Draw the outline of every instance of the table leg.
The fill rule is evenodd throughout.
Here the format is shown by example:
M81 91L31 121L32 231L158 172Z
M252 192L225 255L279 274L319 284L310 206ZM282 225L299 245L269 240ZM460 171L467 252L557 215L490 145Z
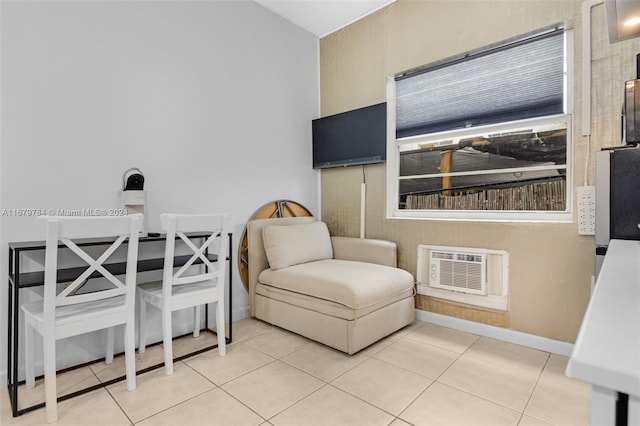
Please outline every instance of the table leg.
M13 418L18 415L18 357L19 335L19 259L19 255L10 250L9 257L9 289L8 312L8 387L12 411Z
M615 409L615 426L628 426L629 401L629 395L621 392L617 392L617 397Z
M232 343L232 294L233 290L232 277L232 264L233 266L232 257L232 233L228 233L229 241L228 253L229 265L229 301L228 305L229 329L229 335L227 343Z

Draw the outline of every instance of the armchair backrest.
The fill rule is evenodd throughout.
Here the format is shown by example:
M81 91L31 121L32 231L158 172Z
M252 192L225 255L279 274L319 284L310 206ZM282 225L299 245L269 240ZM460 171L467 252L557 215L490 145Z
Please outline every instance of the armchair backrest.
M396 243L387 240L371 239L367 239L348 237L332 236L331 239L334 257L336 259L365 262L393 267L397 267L397 248Z
M258 281L258 277L261 272L269 267L263 240L263 230L266 225L279 225L283 226L317 222L317 218L310 216L303 217L294 217L263 219L257 219L248 222L247 227L248 255L248 283L250 311L253 315L254 310L255 288Z

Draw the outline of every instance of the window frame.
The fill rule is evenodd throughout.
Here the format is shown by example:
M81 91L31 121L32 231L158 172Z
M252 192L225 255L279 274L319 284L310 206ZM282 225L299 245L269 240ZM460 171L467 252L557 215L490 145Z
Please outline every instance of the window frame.
M396 139L396 108L395 75L388 76L386 80L387 115L387 154L386 177L386 218L391 219L414 219L485 222L551 222L568 223L573 222L573 194L574 186L573 179L573 82L574 78L573 65L574 52L573 37L573 30L567 26L562 26L564 34L564 114L541 117L447 131ZM566 210L560 211L467 210L408 210L399 208L400 155L399 147L404 144L425 140L459 137L487 131L496 132L505 131L519 127L550 123L565 121L567 128L566 196ZM519 39L524 39L528 35L524 35Z

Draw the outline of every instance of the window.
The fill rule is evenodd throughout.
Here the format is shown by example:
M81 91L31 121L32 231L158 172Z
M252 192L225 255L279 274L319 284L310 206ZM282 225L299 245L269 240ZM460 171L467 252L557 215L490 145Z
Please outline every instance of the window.
M388 80L388 163L387 208L389 217L438 218L481 220L528 220L571 221L571 118L568 107L567 56L570 32L560 28L553 28L529 35L393 77Z

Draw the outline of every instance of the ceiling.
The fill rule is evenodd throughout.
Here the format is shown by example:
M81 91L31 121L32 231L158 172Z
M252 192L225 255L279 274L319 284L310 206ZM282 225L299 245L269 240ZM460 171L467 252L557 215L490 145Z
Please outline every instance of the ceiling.
M321 38L381 8L396 0L254 0L258 3L289 21Z
M253 0L287 20L321 38L338 30L391 3L396 0ZM633 26L624 26L624 21L634 17L640 19L640 0L604 0L606 10L611 43L640 35L640 24Z
M610 41L611 43L640 36L640 1L636 0L605 0L605 8Z

